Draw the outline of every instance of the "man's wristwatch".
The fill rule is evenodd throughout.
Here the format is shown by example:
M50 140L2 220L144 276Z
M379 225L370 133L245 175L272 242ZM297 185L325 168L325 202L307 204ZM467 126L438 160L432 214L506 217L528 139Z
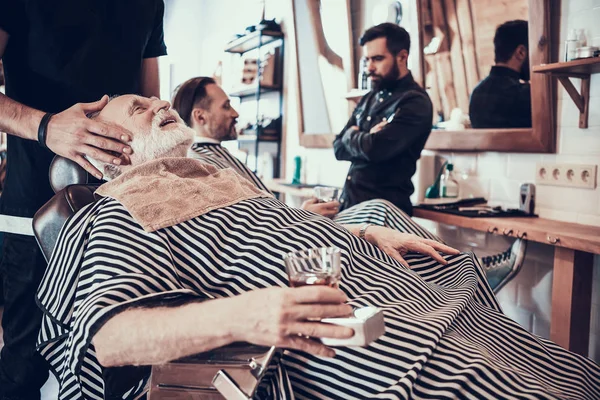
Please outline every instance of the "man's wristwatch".
M369 227L373 225L372 223L364 223L366 224L362 225L359 231L359 238L366 240L365 235L366 235L366 231Z

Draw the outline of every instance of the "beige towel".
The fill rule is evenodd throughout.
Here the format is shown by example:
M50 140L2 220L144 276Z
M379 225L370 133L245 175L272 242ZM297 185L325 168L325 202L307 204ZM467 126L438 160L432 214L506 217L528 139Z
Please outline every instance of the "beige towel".
M213 210L225 207L248 199L273 196L258 189L251 183L231 169L218 169L201 161L187 158L164 158L145 163L133 168L112 181L102 185L96 191L99 195L116 199L123 205L137 222L148 232L175 225Z

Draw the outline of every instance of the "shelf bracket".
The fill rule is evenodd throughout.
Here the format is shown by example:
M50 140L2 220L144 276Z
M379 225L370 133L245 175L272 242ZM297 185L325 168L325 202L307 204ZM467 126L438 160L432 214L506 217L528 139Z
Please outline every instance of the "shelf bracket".
M564 75L556 74L556 76L563 86L579 110L580 114L579 121L579 128L584 129L588 129L589 108L590 86L590 74L576 76L581 79L581 95L577 90L568 76Z

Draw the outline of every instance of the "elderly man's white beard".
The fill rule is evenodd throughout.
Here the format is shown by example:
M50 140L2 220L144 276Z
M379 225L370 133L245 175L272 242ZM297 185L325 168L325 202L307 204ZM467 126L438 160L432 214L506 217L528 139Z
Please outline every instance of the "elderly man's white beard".
M134 136L130 144L133 151L131 158L132 166L138 165L144 162L160 158L171 157L186 157L188 148L190 147L194 137L194 131L186 126L179 116L176 116L177 122L177 126L164 130L159 125L166 116L175 116L175 114L161 111L155 117L152 122L151 132L147 133L139 133Z

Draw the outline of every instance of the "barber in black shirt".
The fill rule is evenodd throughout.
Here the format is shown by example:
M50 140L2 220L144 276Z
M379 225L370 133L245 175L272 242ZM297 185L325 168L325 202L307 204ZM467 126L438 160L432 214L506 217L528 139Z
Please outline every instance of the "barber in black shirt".
M147 96L159 96L158 57L166 54L163 33L163 0L0 0L0 53L5 69L6 95L0 94L0 130L8 132L8 162L6 182L0 203L0 211L5 221L12 217L31 217L53 195L48 178L49 165L55 153L74 160L98 178L102 175L83 157L89 155L101 160L118 164L127 161L127 157L119 155L132 153L125 143L130 140L129 132L120 127L88 119L85 114L100 110L108 103L105 94L137 93ZM48 368L36 353L35 344L41 321L41 314L35 303L35 294L46 264L33 237L6 233L3 245L3 257L0 265L3 277L5 304L3 319L4 343L0 357L0 399L39 399L41 387L48 377ZM39 126L45 113L54 113L47 126L46 148L37 143Z
M333 142L336 159L352 161L340 201L342 210L367 200L379 198L388 200L409 214L412 214L412 205L409 198L414 190L411 179L416 170L416 162L419 157L432 128L432 104L426 92L416 83L407 67L407 62L410 46L410 38L406 30L395 24L385 23L369 28L360 39L373 89L361 99L346 126Z
M495 64L492 68L489 76L479 83L471 95L469 112L472 128L528 128L532 126L530 81L530 69L528 45L528 22L523 20L516 20L504 23L497 28L494 39L495 55Z

